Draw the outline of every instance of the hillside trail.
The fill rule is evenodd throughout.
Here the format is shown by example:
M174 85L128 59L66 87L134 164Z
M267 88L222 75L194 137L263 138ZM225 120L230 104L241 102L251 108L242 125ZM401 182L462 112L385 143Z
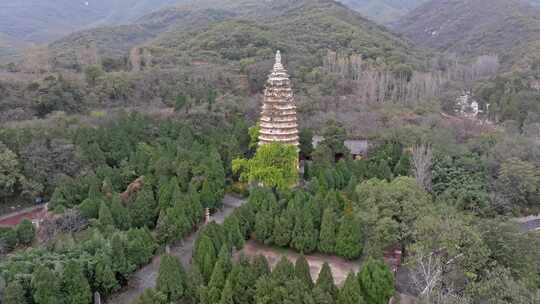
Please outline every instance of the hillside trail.
M127 286L103 302L107 304L129 304L133 302L143 293L145 289L155 287L159 269L160 261L160 255L154 257L151 263L140 269L132 275ZM170 254L179 258L186 269L190 267L194 244L197 237L203 226L202 225L197 231L186 238L170 247ZM211 221L221 223L237 208L243 205L247 201L230 195L226 195L223 200L223 208L211 216Z

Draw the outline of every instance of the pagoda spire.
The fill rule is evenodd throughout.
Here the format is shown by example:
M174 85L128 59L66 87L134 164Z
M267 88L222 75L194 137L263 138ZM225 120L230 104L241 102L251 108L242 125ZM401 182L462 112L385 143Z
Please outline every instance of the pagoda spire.
M282 63L281 51L277 51L275 58L275 64L269 76L264 93L264 100L261 113L259 143L261 145L272 143L274 142L299 146L299 137L296 107L289 77Z

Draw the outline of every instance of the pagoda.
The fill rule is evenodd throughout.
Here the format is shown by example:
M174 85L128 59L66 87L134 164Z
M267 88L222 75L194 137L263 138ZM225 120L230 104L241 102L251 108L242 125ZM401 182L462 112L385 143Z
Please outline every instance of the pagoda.
M299 136L296 107L289 77L286 70L282 64L280 51L277 51L275 63L266 85L260 123L259 145L262 145L276 142L290 145L299 146Z

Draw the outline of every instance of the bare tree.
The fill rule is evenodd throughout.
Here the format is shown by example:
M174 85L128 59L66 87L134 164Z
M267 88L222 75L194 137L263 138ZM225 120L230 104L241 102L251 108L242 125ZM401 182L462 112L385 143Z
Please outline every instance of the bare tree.
M418 185L424 189L428 192L432 190L432 167L433 155L432 148L430 144L417 144L413 149L413 170Z
M443 267L441 259L436 255L431 253L427 255L417 254L415 262L416 266L411 273L411 279L413 283L415 288L419 291L419 296L430 299L436 289L438 289L442 281Z

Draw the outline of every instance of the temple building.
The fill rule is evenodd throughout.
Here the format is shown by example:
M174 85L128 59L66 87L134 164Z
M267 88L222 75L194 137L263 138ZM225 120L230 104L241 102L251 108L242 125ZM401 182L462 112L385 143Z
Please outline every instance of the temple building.
M286 70L282 64L280 51L277 51L275 63L266 85L260 123L260 127L259 144L262 145L274 142L299 146L299 134L296 107L289 77Z

